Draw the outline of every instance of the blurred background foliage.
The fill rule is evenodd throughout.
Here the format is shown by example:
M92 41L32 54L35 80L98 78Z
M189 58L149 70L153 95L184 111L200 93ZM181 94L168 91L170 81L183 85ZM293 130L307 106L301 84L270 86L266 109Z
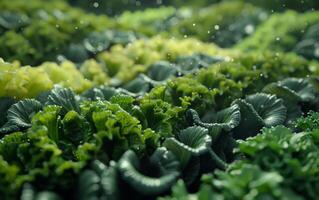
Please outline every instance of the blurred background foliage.
M169 38L176 38L181 39L189 37L193 37L204 42L214 43L223 48L230 48L235 46L244 51L254 51L258 48L284 52L293 51L309 59L317 59L319 55L319 46L318 39L319 29L318 16L319 0L313 0L208 0L71 0L33 0L26 4L26 0L0 0L0 57L9 62L18 61L24 65L28 64L34 66L47 61L56 61L60 62L66 59L79 63L91 58L95 58L98 53L109 50L116 45L126 45L137 39L153 37L159 35Z
M78 6L93 12L100 13L106 13L110 15L115 15L120 13L124 11L132 11L139 10L145 8L154 8L160 6L167 6L182 7L180 6L202 7L214 3L221 1L219 0L165 0L66 0L72 5Z
M100 13L106 13L110 15L115 15L128 10L132 11L139 10L144 8L157 7L161 5L168 6L179 7L183 7L188 6L194 8L198 8L222 1L222 0L151 0L89 0L67 0L71 4L77 6L93 12ZM263 7L275 11L283 11L287 9L292 9L300 11L305 11L319 8L319 0L223 0L225 1L240 1L253 4L257 6Z

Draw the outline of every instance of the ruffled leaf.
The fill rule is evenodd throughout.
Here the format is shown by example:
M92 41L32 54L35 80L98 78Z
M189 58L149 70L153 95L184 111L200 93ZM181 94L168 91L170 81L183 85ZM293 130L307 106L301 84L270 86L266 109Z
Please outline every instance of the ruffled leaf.
M268 94L272 94L278 96L276 97L281 98L285 101L290 102L296 102L301 101L301 97L296 93L288 88L288 87L280 85L276 83L271 83L263 88L263 92Z
M241 117L241 121L239 125L234 130L234 137L237 139L241 138L242 139L246 138L253 135L257 134L259 129L262 128L263 124L263 120L255 110L253 106L245 101L246 100L238 99L231 104L234 105L238 105L240 109Z
M31 127L31 120L34 114L36 113L42 109L42 104L36 100L32 99L26 99L18 102L19 103L14 104L8 109L7 114L7 123L0 129L0 133L8 133L12 132L17 131Z
M283 99L283 102L287 109L287 113L286 122L287 125L291 124L294 120L302 115L302 111L300 105L299 107L298 102L302 101L301 97L295 92L289 89L288 87L279 85L276 83L272 83L263 88L263 92L270 94L276 95L279 98Z
M69 111L64 117L62 121L63 131L63 137L73 143L78 144L84 141L92 135L92 131L88 121L82 116L76 112L74 111Z
M235 130L235 138L239 138L243 139L250 136L257 134L260 129L264 126L269 127L277 125L284 123L287 117L287 108L283 104L283 100L279 99L274 95L272 95L261 93L256 94L247 96L245 100L240 99L233 101L232 105L236 104L240 107L241 117L242 119L240 124Z
M222 124L224 129L227 131L231 130L239 124L241 117L240 113L239 108L237 105L233 105L230 107L225 109L218 112L216 116L216 123Z
M47 105L57 105L62 107L61 112L62 115L66 114L69 111L73 110L79 113L80 113L80 108L75 96L74 92L71 89L67 88L63 88L59 86L57 86L50 92L52 93L48 96Z
M119 161L118 166L121 175L124 181L141 194L146 195L157 195L167 191L174 185L178 178L179 174L179 164L175 157L172 153L168 151L164 148L160 148L154 152L150 160L153 165L159 168L159 177L150 177L143 174L139 170L139 162L138 158L134 152L130 150L124 153L124 154Z
M42 109L42 104L39 102L35 100L31 99L25 99L11 106L8 111L7 114L8 123L15 125L16 125L22 128L26 128L31 126L31 119L33 115Z
M60 106L50 105L51 106L47 106L43 109L44 110L39 112L33 117L32 122L32 124L36 126L37 125L42 125L46 126L48 133L49 138L56 142L59 142L61 132L60 134L59 126L61 125L61 118L59 115L61 108Z
M20 164L19 161L17 154L18 146L26 141L26 135L21 132L15 132L17 133L12 133L5 136L0 140L0 155L7 161L11 163L15 163Z
M180 161L181 162L181 166L184 168L187 164L192 155L197 156L198 156L208 151L212 142L211 138L208 134L208 130L199 126L194 126L183 130L178 134L177 133L177 138L167 138L164 143L163 145L168 149L174 153Z
M275 95L270 95L262 93L258 93L256 94L247 96L246 98L246 102L252 105L255 110L262 119L265 126L268 127L279 125L284 123L287 115L287 110L285 106L284 107L283 102L280 98L279 100Z
M316 96L315 95L316 93L314 87L305 79L292 78L288 78L280 82L278 82L278 85L281 86L286 87L297 94L301 99L302 101L307 102L312 102L316 100Z
M150 78L156 81L165 81L169 79L170 78L175 76L177 72L177 66L176 66L173 64L166 61L161 61L152 65L149 70L147 74Z
M222 130L226 131L230 131L239 125L241 118L240 110L238 105L235 104L230 107L220 111L213 115L210 113L206 115L201 119L196 111L192 109L188 110L186 114L187 117L191 123L204 127L208 129L209 129L209 134L212 138L214 141L219 134Z
M307 115L306 117L302 117L298 119L294 122L295 127L299 130L305 131L308 132L313 131L319 128L319 113L317 112L310 111Z
M318 92L316 92L316 78L304 79L292 78L288 78L288 79L267 85L263 90L263 91L267 93L276 95L279 98L283 98L284 104L287 108L287 115L286 124L290 125L294 120L302 115L302 110L307 110L307 105L313 108L318 98Z
M176 155L181 165L181 168L184 169L187 165L189 162L191 158L192 154L190 151L186 150L185 145L181 143L174 138L169 138L167 139L166 139L163 145L164 146Z
M165 141L164 145L164 147L166 143L174 143L178 146L179 146L185 150L195 155L199 155L206 152L212 141L208 134L208 130L204 128L198 126L194 126L183 130L177 135L177 139L173 138L169 138Z
M132 108L134 106L133 104L135 100L134 99L134 98L128 95L118 94L120 95L117 95L113 96L110 100L111 103L117 104L123 109L129 112Z

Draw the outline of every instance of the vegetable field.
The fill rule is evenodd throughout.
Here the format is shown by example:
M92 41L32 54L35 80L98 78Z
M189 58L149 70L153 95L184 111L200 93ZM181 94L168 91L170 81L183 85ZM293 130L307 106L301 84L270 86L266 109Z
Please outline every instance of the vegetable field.
M149 200L310 200L319 198L319 0L159 0L153 1L143 0L0 0L0 200L122 200L126 199Z

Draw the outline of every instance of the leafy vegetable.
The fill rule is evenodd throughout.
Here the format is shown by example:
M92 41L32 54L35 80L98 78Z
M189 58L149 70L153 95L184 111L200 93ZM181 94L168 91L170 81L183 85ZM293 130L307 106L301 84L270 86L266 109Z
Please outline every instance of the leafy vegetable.
M317 181L314 174L318 173L317 160L318 146L316 138L318 133L317 131L309 132L303 132L294 134L287 128L280 126L270 129L264 129L262 134L248 140L240 143L238 150L246 156L247 161L255 164L268 171L276 171L285 178L284 182L297 194L310 198L314 198L316 195ZM299 185L297 180L302 180L303 184Z
M269 95L261 93L256 94L247 96L244 101L240 99L234 101L232 105L238 105L240 108L241 116L242 120L238 127L236 127L234 131L235 133L235 137L243 139L247 137L252 136L258 132L260 128L264 126L269 127L277 125L284 123L287 115L287 110L283 103L281 99L277 99L277 97L273 95Z
M147 195L153 195L160 194L168 190L176 181L179 175L178 169L179 167L179 163L173 154L164 148L161 148L156 150L150 159L150 163L154 165L156 164L158 168L158 178L154 178L150 177L144 175L139 172L139 166L138 159L136 155L133 151L127 151L122 157L119 162L119 170L123 179L132 187L140 193Z
M191 109L185 114L187 114L190 121L195 124L209 129L209 135L214 139L218 138L219 135L223 130L228 132L238 126L241 120L241 116L238 105L234 104L234 105L230 107L220 111L215 114L210 112L206 113L203 117L203 122L200 118L198 114L195 110Z
M50 105L57 105L62 107L62 109L61 111L63 115L67 113L66 112L73 110L79 112L80 112L80 108L75 98L75 95L71 89L59 87L57 86L52 90L50 95L48 97L47 104Z
M174 153L180 160L182 167L185 167L189 160L191 156L199 156L204 153L208 152L215 163L219 168L224 169L226 165L223 160L220 159L211 148L212 141L208 133L207 129L200 127L193 126L183 130L177 135L177 139L171 138L166 139L163 145Z
M48 1L34 0L27 3L23 0L1 0L0 5L0 65L0 164L0 199L9 199L91 199L142 199L263 199L315 199L319 196L318 135L319 64L317 58L318 12L309 8L317 8L313 0L303 2L283 1L286 5L273 8L278 2L209 0L187 1L162 1L150 2L142 0L134 2L133 10L159 4L174 6L119 13L118 10L110 11L111 5L123 9L131 6L132 2L65 0ZM104 12L118 13L118 16L106 17ZM287 10L283 7L295 9L304 13ZM180 4L193 6L179 8ZM86 7L82 11L74 6ZM94 10L102 14L87 13Z
M5 125L0 129L1 134L16 131L31 127L31 120L33 115L42 109L42 107L41 103L35 100L31 99L26 99L24 100L17 102L19 103L14 104L8 109L7 114L7 121Z

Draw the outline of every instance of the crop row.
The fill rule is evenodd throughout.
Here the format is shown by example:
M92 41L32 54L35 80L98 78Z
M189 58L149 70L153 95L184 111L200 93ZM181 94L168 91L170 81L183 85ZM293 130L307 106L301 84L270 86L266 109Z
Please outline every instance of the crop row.
M64 0L48 1L35 0L27 4L22 0L0 1L0 57L0 161L0 195L2 199L21 199L25 200L60 199L211 199L315 199L319 194L319 149L318 122L319 78L318 48L319 18L318 11L299 12L288 10L274 13L270 9L278 1L225 1L203 8L182 8L164 7L125 13L111 17L89 13L70 6ZM317 6L315 1L308 0L309 5L301 5L296 1L288 1L286 7L304 11ZM97 2L101 10L112 1ZM71 0L72 5L87 5L80 0Z
M109 49L116 44L128 44L139 38L154 36L159 34L167 38L175 37L177 38L194 37L206 42L213 42L222 47L231 47L235 45L240 50L247 51L264 50L280 52L295 52L309 59L318 59L317 51L318 45L316 39L318 32L318 15L317 11L302 13L291 11L280 13L272 14L268 10L238 1L222 2L200 10L185 8L162 7L157 9L149 9L132 13L126 12L119 16L110 18L104 15L89 14L79 9L71 7L62 1L55 1L45 2L37 0L27 5L21 0L12 2L3 0L0 4L3 11L0 16L0 31L2 35L0 41L0 54L3 59L11 62L18 59L23 65L38 65L46 61L60 61L67 59L76 62L82 62L89 58L93 58L99 53Z

